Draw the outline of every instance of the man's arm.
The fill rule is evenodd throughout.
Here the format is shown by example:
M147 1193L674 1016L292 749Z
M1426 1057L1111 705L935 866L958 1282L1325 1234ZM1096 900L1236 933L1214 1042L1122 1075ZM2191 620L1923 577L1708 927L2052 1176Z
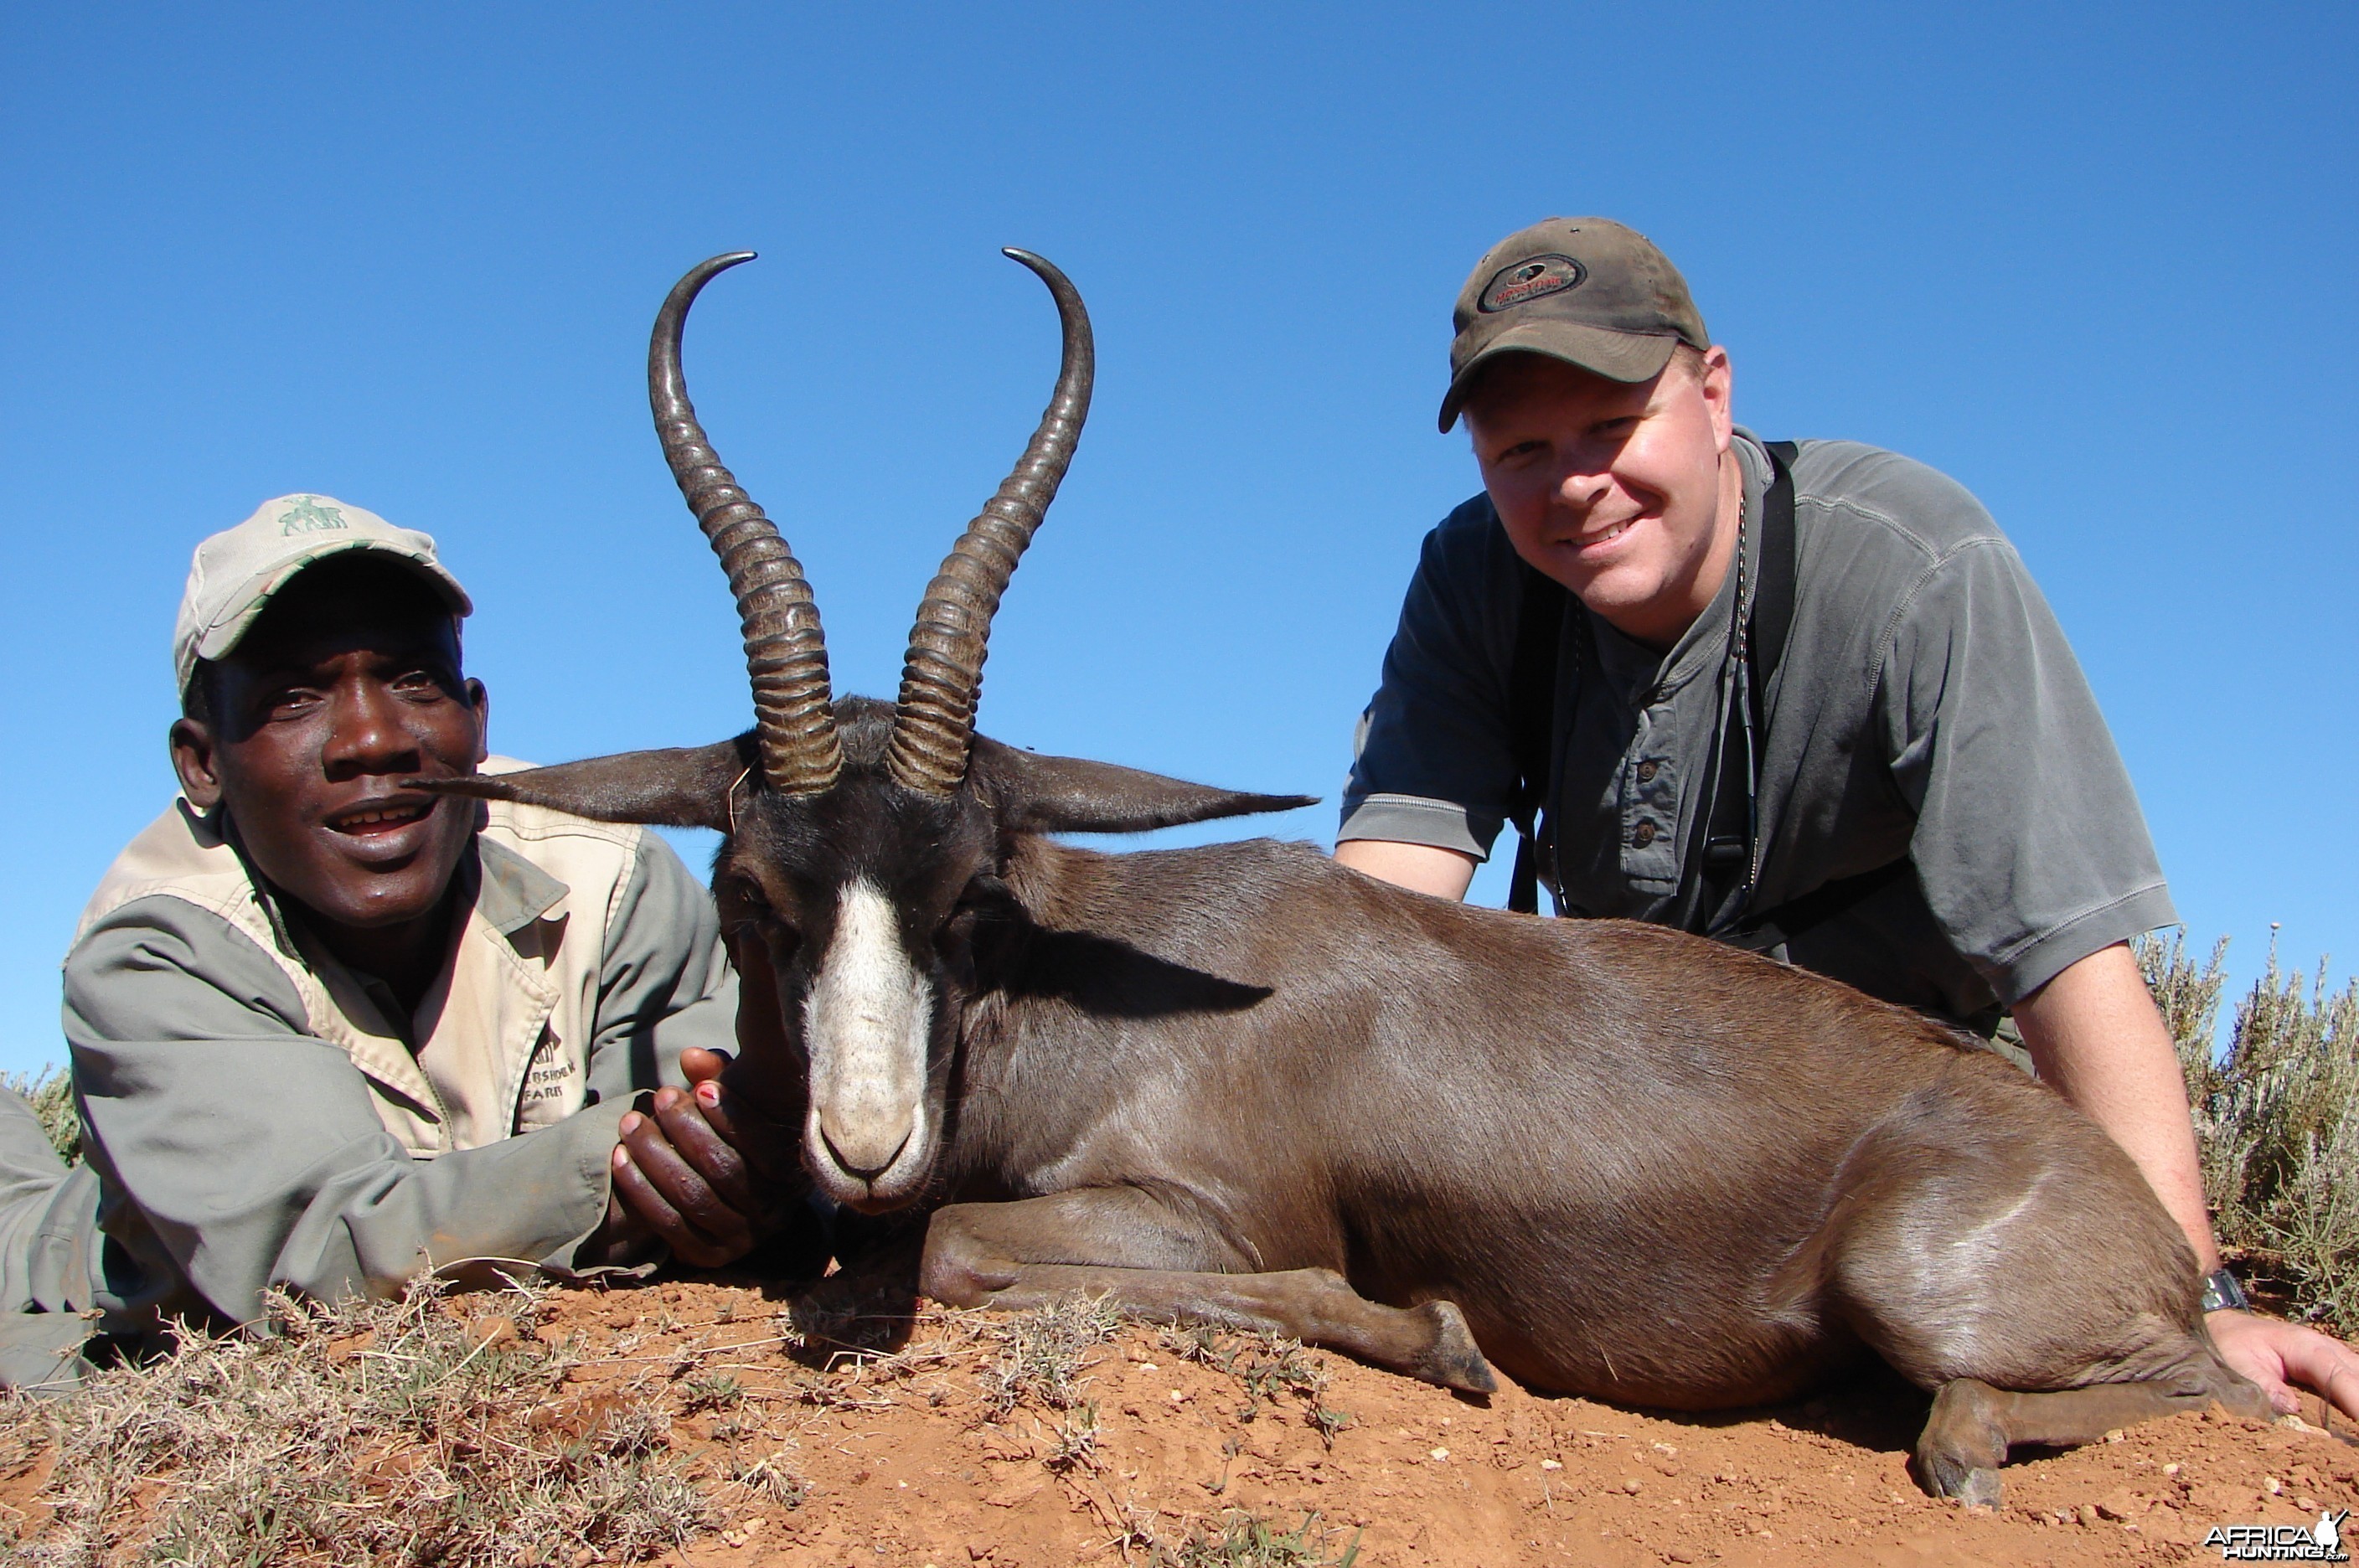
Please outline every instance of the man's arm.
M2017 1004L2014 1016L2040 1074L2127 1151L2189 1239L2203 1274L2222 1266L2208 1215L2195 1138L2173 1042L2127 944L2115 943L2079 960ZM2316 1388L2353 1419L2359 1420L2359 1352L2306 1328L2245 1312L2212 1312L2208 1324L2224 1358L2264 1388L2280 1411L2298 1410L2292 1380Z
M1448 898L1462 896L1473 865L1486 855L1505 820L1517 774L1506 714L1519 589L1516 559L1485 498L1480 495L1454 511L1425 541L1383 663L1381 681L1358 728L1339 829L1340 860L1370 874ZM1387 852L1449 851L1420 873Z
M1338 843L1332 857L1339 863L1376 878L1438 898L1454 901L1463 898L1473 877L1476 860L1463 852L1427 844L1358 838Z
M174 897L136 899L91 931L67 961L65 1019L90 1158L108 1188L109 1230L138 1260L145 1279L108 1282L109 1306L213 1313L234 1323L255 1315L264 1289L278 1285L322 1298L390 1291L419 1269L475 1258L508 1258L565 1270L606 1217L609 1156L628 1102L601 1105L543 1130L429 1160L415 1160L383 1127L362 1074L341 1048L308 1035L300 999L271 960L218 917Z

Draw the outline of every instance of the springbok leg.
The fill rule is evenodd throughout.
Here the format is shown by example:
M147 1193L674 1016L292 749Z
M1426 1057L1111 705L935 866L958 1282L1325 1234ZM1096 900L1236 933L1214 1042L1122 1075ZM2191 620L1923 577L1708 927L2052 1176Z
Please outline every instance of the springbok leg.
M1972 1507L1997 1507L2001 1497L1999 1469L2011 1445L2026 1443L2068 1446L2094 1442L2107 1432L2165 1415L2203 1409L2216 1399L2213 1391L2190 1392L2158 1382L2119 1383L2047 1392L2006 1391L1973 1378L1959 1378L1941 1386L1915 1454L1920 1479L1937 1496L1956 1497Z
M1381 1305L1360 1297L1338 1272L1318 1268L1273 1272L1229 1272L1251 1267L1234 1247L1136 1189L1084 1189L1016 1203L951 1204L932 1215L920 1277L924 1293L948 1305L1020 1310L1080 1294L1105 1296L1126 1313L1156 1321L1211 1323L1302 1339L1446 1387L1477 1392L1494 1392L1496 1382L1454 1302L1433 1299L1407 1309Z

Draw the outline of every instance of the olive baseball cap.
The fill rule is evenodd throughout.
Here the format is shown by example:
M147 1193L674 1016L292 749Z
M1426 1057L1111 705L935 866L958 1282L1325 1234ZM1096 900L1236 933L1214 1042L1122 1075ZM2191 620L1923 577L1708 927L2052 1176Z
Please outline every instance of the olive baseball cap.
M472 602L463 589L439 560L433 538L422 532L397 528L375 514L321 495L296 494L267 500L245 520L201 542L195 551L174 631L174 655L179 691L185 692L198 659L218 659L232 652L274 596L305 569L332 556L358 550L373 551L400 562L435 587L454 617L472 614Z
M1450 387L1440 407L1438 427L1446 433L1454 424L1479 372L1497 355L1517 351L1547 354L1620 383L1645 381L1663 371L1679 342L1704 350L1711 341L1680 273L1647 237L1611 219L1549 218L1505 238L1483 256L1462 289L1454 308Z

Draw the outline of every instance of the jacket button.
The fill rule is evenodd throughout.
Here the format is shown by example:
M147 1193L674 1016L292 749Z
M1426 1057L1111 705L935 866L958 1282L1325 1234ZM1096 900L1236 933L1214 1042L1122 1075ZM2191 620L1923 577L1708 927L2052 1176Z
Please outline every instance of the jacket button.
M1637 847L1644 848L1651 844L1658 833L1657 824L1650 820L1642 820L1636 825L1633 833L1633 841Z
M1658 761L1650 759L1641 762L1636 769L1636 778L1642 783L1650 782L1657 775L1659 769Z

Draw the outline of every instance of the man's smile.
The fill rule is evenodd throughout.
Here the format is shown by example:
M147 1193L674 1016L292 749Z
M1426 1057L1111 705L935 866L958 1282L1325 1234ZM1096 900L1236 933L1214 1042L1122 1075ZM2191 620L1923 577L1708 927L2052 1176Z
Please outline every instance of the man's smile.
M1612 548L1625 539L1636 525L1647 519L1643 514L1603 525L1585 527L1560 536L1550 542L1553 548L1566 551L1585 561L1594 562L1599 557L1612 552Z
M325 827L343 839L347 855L374 863L401 860L421 849L431 831L431 819L443 803L436 798L413 793L376 797L329 814L322 821Z

